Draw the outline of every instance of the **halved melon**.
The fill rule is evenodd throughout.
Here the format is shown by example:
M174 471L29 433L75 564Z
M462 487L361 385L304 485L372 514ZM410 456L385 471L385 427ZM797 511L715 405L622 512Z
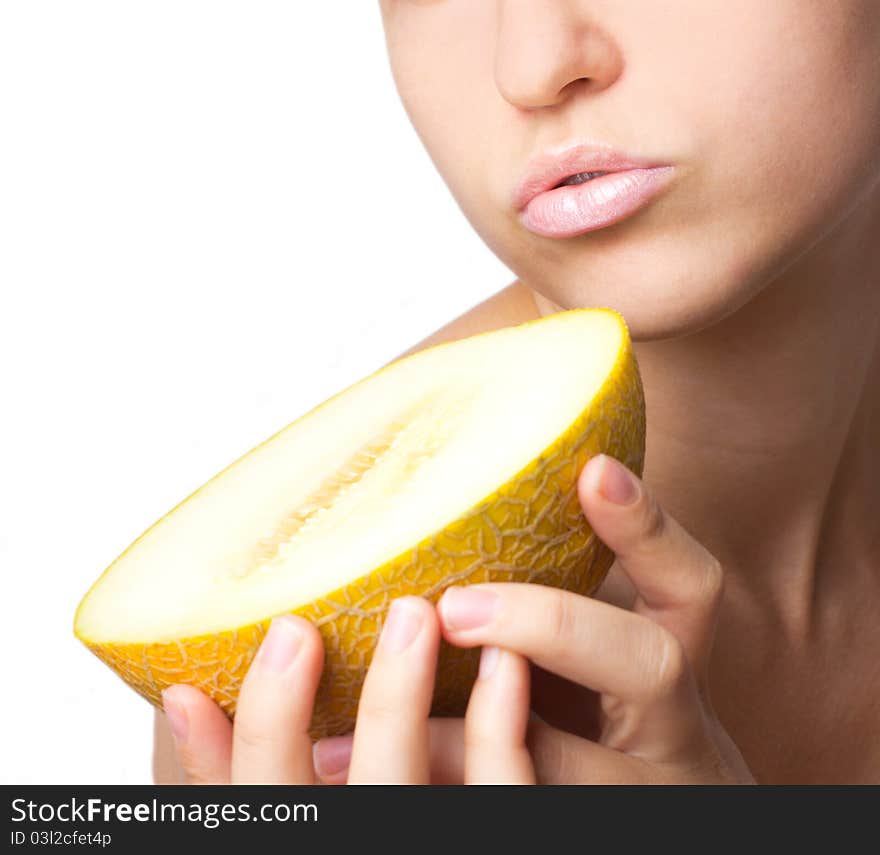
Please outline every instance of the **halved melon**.
M530 581L590 594L600 585L614 557L588 527L576 495L576 480L588 458L603 451L642 474L645 428L642 386L625 322L609 309L577 309L429 348L391 363L322 403L227 467L149 528L111 564L82 600L75 618L74 634L137 691L158 706L162 689L180 681L201 688L233 716L240 684L273 615L292 612L312 620L325 639L326 663L311 728L314 738L351 731L362 683L389 603L395 597L412 593L436 601L446 586L484 581ZM478 652L442 645L433 714L463 714L477 666Z

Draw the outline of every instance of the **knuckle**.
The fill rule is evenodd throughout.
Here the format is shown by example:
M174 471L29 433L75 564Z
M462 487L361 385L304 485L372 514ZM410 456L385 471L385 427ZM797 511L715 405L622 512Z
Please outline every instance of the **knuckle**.
M618 721L622 719L630 705L621 698L611 694L605 693L600 693L599 702L601 710L606 719L610 721Z
M185 770L186 774L186 782L193 785L201 785L220 784L225 782L221 778L213 776L209 773L196 768L195 770Z
M667 519L664 511L655 497L649 493L646 499L642 524L643 539L649 542L654 542L662 539L666 533L667 525Z
M239 747L246 749L248 752L259 753L267 752L276 747L277 743L275 737L268 729L264 729L245 722L240 724L237 721L234 731L235 741Z
M404 703L400 703L400 699L387 693L374 693L370 692L363 695L358 706L358 712L357 717L358 723L375 724L388 724L400 721L408 705Z
M721 562L713 555L707 552L707 558L704 564L703 571L701 575L701 588L699 592L700 598L712 604L717 603L721 599L724 589L724 571Z
M649 659L652 663L647 683L647 695L654 699L671 695L681 688L686 681L688 674L688 660L683 646L676 636L666 630L661 630L656 637L652 646L653 652Z
M571 640L574 632L575 618L572 610L571 599L562 591L556 591L550 602L548 619L551 636L555 644L562 646L567 645Z
M195 784L202 784L221 783L220 775L215 773L203 757L197 755L187 748L181 748L178 753L178 759L188 783Z

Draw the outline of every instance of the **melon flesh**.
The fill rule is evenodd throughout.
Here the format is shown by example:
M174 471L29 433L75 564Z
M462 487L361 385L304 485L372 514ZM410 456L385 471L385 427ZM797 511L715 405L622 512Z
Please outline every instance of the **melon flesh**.
M448 583L497 577L431 572L430 557L420 558L422 573L403 579L401 557L466 520L475 521L459 530L460 550L447 536L445 550L459 565L468 554L481 559L473 537L508 537L514 549L524 523L549 526L547 536L553 538L552 512L567 501L569 522L555 532L560 544L543 547L545 557L572 535L571 490L592 441L591 453L608 450L640 473L644 449L643 399L625 324L615 311L584 308L423 350L385 367L319 405L230 465L153 525L110 566L83 599L75 619L75 634L154 703L160 690L182 674L161 664L184 642L238 633L249 640L237 651L239 672L251 658L261 633L248 637L247 628L264 628L273 615L290 612L312 615L318 625L332 623L314 607L332 597L337 623L324 630L341 656L339 667L351 668L351 650L364 653L352 683L355 699L371 650L378 624L338 623L338 610L363 611L382 574L382 614L393 596L413 592L435 599ZM499 497L529 473L532 479L553 462L554 488L532 490L525 517L504 509ZM196 660L182 678L209 691L232 713L240 674L206 678ZM330 698L334 663L331 655L322 691ZM576 461L570 454L577 440L582 453ZM186 656L191 660L198 645L192 642ZM580 535L591 534L581 519ZM133 660L154 657L142 667Z

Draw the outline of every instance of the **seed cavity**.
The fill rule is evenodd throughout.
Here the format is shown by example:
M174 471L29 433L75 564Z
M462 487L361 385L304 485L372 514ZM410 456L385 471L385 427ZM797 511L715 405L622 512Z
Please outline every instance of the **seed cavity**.
M258 572L271 571L321 522L326 514L347 494L363 489L364 479L375 469L380 481L371 488L379 498L392 496L402 483L412 478L423 465L432 460L457 430L467 410L463 396L439 395L432 400L420 402L394 418L345 459L293 508L281 518L276 518L255 542L246 560L226 571L233 578L242 579Z

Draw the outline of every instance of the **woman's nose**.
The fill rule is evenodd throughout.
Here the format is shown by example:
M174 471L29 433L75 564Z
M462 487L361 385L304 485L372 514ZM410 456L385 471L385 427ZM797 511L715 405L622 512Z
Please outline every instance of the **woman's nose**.
M576 90L585 89L596 92L608 87L620 76L624 64L617 46L586 8L590 5L582 0L499 0L499 10L495 65L496 84L500 93L512 105L526 109L558 105Z

